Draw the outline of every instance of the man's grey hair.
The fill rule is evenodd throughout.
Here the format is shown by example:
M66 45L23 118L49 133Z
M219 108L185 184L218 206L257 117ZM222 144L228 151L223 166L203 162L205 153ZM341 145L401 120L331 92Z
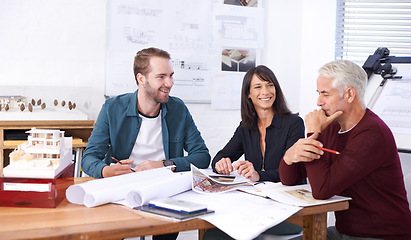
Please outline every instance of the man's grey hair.
M357 97L365 110L364 94L365 96L365 89L367 85L367 75L364 69L355 63L351 61L347 60L339 60L337 61L333 61L326 64L319 69L318 72L321 76L331 79L333 79L332 83L332 87L338 90L341 99L345 91L349 87L353 87L356 91Z

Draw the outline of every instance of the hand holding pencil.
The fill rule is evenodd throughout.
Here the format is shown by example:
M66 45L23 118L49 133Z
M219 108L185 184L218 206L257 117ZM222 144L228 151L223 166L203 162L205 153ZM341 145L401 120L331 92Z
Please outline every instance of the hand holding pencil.
M333 150L321 147L317 146L314 146L317 148L324 151L332 153L337 154L337 155L341 153L340 152Z
M131 164L135 161L128 159L124 159L120 161L112 157L113 161L117 162L119 164L112 164L104 166L102 170L101 174L103 178L121 175L130 173L130 171L134 172L135 171L132 167L131 169Z
M325 152L329 152L335 154L340 154L339 152L334 150L328 149L323 147L322 143L316 140L320 133L316 132L307 138L303 138L298 140L295 144L288 149L283 157L284 162L288 165L291 165L295 163L302 162L310 162L321 157Z
M123 163L115 158L113 156L112 158L113 160L122 165L123 165ZM130 169L132 172L136 172L135 171L131 166Z

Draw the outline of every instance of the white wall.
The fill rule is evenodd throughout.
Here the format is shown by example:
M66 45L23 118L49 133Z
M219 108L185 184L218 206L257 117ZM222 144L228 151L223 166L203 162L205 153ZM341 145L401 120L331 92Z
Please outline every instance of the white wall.
M94 120L104 100L106 17L106 1L100 0L1 0L0 5L0 88L6 86L56 86L68 89L75 87L92 89L92 94L85 96L91 98L90 115ZM334 56L335 1L323 0L308 1L300 0L265 0L265 39L263 63L272 69L279 80L292 112L299 112L302 117L315 107L316 100L315 83L317 69L326 62L333 60ZM212 157L230 139L241 118L239 110L212 110L209 104L187 104L210 150Z
M336 1L322 0L318 0L314 1L303 1L303 10L302 17L303 21L302 28L302 36L301 59L299 83L300 89L300 103L299 107L300 115L304 116L316 107L317 94L316 89L316 80L318 76L317 71L320 67L326 63L334 60L335 56L334 52L336 21Z
M275 1L265 1L265 35L264 58L263 63L273 70L278 80L287 100L290 109L294 112L299 112L300 97L299 93L300 89L299 85L301 72L300 69L301 64L302 30L303 26L302 24L304 20L302 15L303 9L303 0L277 0Z
M96 0L1 0L0 6L0 86L56 86L66 91L72 87L91 88L93 99L91 109L92 117L96 117L96 109L101 108L101 103L104 99L105 75L105 37L106 1ZM47 95L59 95L59 93L51 92L46 92Z

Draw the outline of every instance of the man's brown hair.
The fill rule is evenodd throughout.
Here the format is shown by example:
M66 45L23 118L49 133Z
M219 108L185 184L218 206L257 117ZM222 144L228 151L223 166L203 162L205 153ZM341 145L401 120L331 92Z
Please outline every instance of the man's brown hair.
M134 62L133 69L135 78L138 84L137 78L137 74L140 73L143 75L147 75L151 70L150 65L150 58L154 56L156 57L160 57L168 59L171 59L170 55L167 51L152 47L150 48L143 49L139 51L138 51L135 57Z

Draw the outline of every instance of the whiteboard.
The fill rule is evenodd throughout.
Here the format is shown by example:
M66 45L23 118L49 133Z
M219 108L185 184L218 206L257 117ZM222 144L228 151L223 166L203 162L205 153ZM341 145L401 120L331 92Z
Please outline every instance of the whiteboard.
M239 93L226 90L232 88L233 81L241 86L243 76L248 69L259 64L264 41L264 15L261 1L252 1L255 5L246 7L226 4L221 0L177 0L173 1L165 0L108 0L107 5L106 81L105 95L112 96L132 92L137 89L133 71L134 56L139 50L150 47L156 47L166 50L171 54L174 71L174 85L170 95L179 97L188 102L194 102L209 103L213 101L216 108L239 109L240 102ZM228 102L222 102L222 99L232 99ZM213 94L224 95L220 97L213 97Z

